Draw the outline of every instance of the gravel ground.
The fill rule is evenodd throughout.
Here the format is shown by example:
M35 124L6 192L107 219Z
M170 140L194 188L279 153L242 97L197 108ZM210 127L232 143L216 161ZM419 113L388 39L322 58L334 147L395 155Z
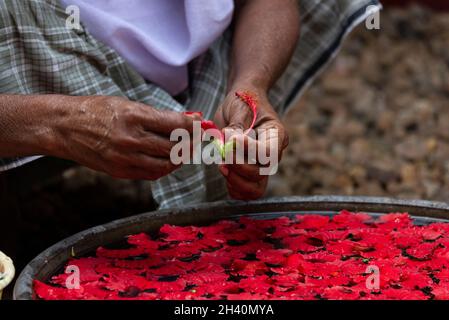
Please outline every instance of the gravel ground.
M350 36L339 56L306 93L299 106L292 109L287 118L291 144L281 165L280 174L271 182L270 195L312 195L325 194L382 196L449 201L449 13L436 13L416 7L405 10L397 9L384 10L381 17L381 31L367 31L364 27L357 30Z

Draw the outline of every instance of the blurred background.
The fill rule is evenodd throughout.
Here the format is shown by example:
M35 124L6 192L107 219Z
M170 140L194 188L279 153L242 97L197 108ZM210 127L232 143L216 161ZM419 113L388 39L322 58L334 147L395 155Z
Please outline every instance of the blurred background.
M408 1L387 0L381 16L381 29L369 31L363 26L353 32L345 43L341 53L307 91L299 105L292 108L286 118L291 143L280 168L280 173L271 180L268 196L298 195L321 195L328 194L381 196L449 201L449 10L449 1L418 1L409 7ZM65 170L63 175L50 179L48 171L40 169L40 175L27 191L20 187L29 182L14 180L13 192L20 193L21 201L12 209L19 211L16 228L11 228L9 251L2 243L2 250L10 252L19 270L35 255L57 241L88 227L126 216L152 210L156 208L150 196L151 192L148 182L118 181L84 168L75 167ZM30 177L36 173L31 164L28 168ZM55 164L49 164L47 169L51 170Z
M381 30L367 31L363 24L347 40L340 55L309 89L299 105L291 110L286 119L291 137L291 145L281 165L281 172L272 182L270 191L272 195L338 194L382 196L449 201L449 12L441 9L449 9L449 1L415 1L441 10L433 10L415 4L410 7L390 7L390 3L403 4L408 1L383 1L386 7L381 16Z

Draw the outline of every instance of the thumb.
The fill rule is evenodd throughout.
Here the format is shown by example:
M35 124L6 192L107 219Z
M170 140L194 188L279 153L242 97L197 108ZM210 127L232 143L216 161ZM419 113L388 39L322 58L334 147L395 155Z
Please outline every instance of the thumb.
M245 129L245 128L249 126L251 124L246 124L247 121L245 116L243 112L237 112L236 114L232 115L228 124L222 131L224 135L225 141L229 141L234 137L242 135L243 137Z
M234 107L229 109L230 113L228 117L228 124L225 129L235 130L242 132L246 130L251 126L252 118L252 113L251 109L247 107L243 102L238 101Z

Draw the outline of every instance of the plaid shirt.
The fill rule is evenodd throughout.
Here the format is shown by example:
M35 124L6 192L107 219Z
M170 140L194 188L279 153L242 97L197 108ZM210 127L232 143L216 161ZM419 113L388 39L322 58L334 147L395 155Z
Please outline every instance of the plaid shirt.
M121 96L159 108L182 112L188 110L202 111L206 118L211 118L224 97L229 66L228 54L231 43L231 35L229 30L212 45L210 49L190 64L190 88L185 92L186 102L181 104L159 87L147 82L112 49L95 40L83 26L78 30L66 28L66 12L56 0L0 0L0 93L21 94L49 94L53 93L78 96L95 95ZM377 10L381 7L377 0L299 0L301 16L301 37L289 66L270 92L270 100L279 113L284 113L298 98L317 73L334 57L346 35L359 23L368 17L367 6ZM224 199L227 195L224 181L215 166L188 165L165 177L152 183L153 196L162 208ZM0 171L8 170L39 158L35 157L0 159Z

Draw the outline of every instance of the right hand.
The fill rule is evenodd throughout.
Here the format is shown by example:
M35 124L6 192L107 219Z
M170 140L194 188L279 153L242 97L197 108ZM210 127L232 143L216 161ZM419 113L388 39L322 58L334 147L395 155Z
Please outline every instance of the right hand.
M177 142L170 142L170 134L174 129L182 128L192 132L193 124L193 119L178 112L158 110L150 106L134 102L118 97L93 96L91 97L69 97L70 101L67 108L62 113L63 115L53 128L56 142L55 156L72 160L95 170L104 172L116 178L155 180L167 175L179 167L170 163L170 150Z

